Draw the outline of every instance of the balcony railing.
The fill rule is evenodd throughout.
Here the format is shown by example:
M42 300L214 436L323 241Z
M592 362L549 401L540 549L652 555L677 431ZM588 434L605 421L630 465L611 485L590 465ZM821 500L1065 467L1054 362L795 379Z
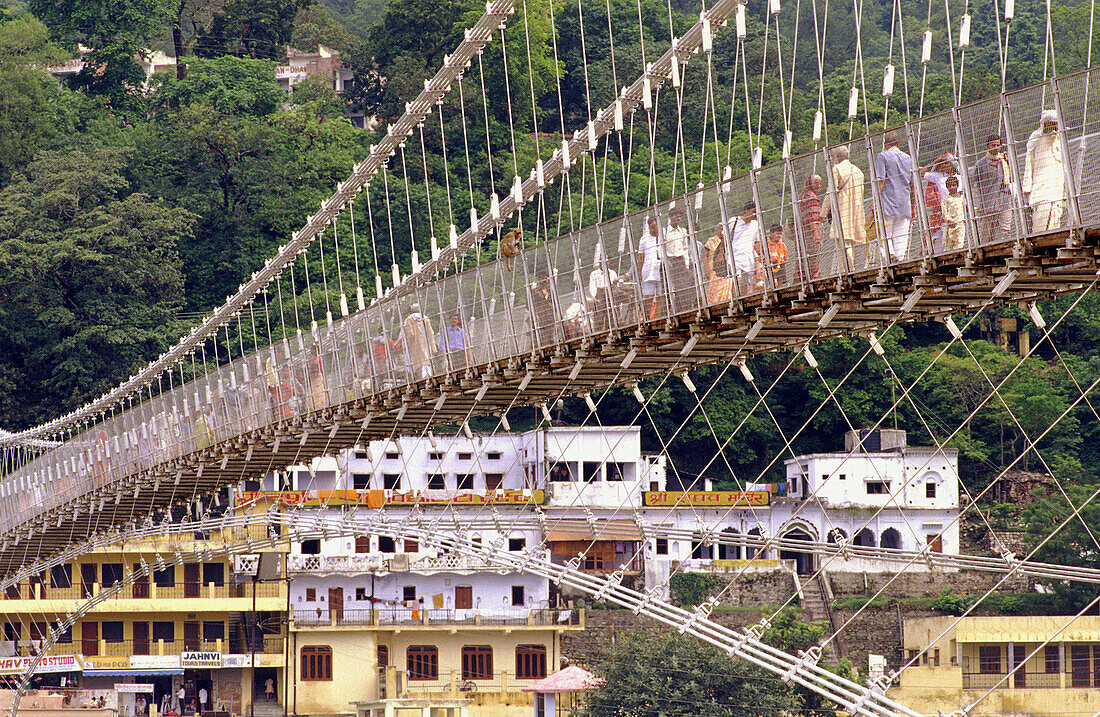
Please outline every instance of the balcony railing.
M491 626L584 626L584 610L525 609L505 610L457 609L437 609L419 610L407 608L357 609L334 610L327 608L295 609L294 620L298 627L333 626L444 625Z
M1021 670L1007 677L1002 673L963 672L963 689L991 689L995 686L999 689L1055 689L1061 687L1061 676L1059 672L1050 673L1042 671L1033 671ZM1066 687L1072 686L1067 678Z
M376 554L317 555L299 554L292 554L287 556L289 572L328 573L328 572L351 573L376 571L383 567L382 555Z
M57 643L46 654L53 655L116 656L147 655L178 655L184 652L194 651L215 652L231 654L283 654L285 647L285 638L279 635L263 635L262 639L257 638L251 646L245 638L194 641L182 639L168 640L131 640L112 641L103 639L85 640L77 636L67 642ZM28 657L36 655L41 648L42 640L21 640L17 641L0 642L0 657Z
M164 599L185 598L214 599L252 597L253 584L249 582L234 585L210 583L204 585L197 582L178 582L171 586L158 585L154 582L137 582L123 590L115 599ZM83 601L107 589L99 583L84 585L78 583L66 588L57 588L44 584L24 584L10 587L3 595L4 600L68 600ZM259 581L255 586L257 598L285 597L285 584L281 581Z
M520 693L522 688L539 680L544 676L517 678L514 672L504 671L494 671L490 675L474 677L471 673L464 675L462 669L451 669L439 668L432 679L409 679L408 672L392 666L379 668L378 699L386 699L390 697L447 697L464 696L469 697L478 693Z

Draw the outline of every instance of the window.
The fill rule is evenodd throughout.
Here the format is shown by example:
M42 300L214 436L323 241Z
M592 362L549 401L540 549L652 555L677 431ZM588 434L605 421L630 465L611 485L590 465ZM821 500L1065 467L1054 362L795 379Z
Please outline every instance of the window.
M358 554L370 553L370 536L359 535L355 537L355 552Z
M572 479L571 472L567 463L556 463L550 468L549 479L552 482L570 482Z
M484 645L462 647L461 654L462 680L485 680L492 679L493 673L493 658L491 646Z
M407 679L412 680L434 680L438 678L438 649L434 646L414 645L407 648Z
M153 581L156 586L168 588L175 586L175 566L168 566L162 570L155 570L153 573Z
M389 650L387 645L377 645L377 663L378 667L387 667L389 664Z
M445 489L445 474L435 473L437 474L428 474L427 479L427 488L431 490L441 490Z
M879 495L887 493L888 484L883 482L874 482L866 482L866 493L869 495Z
M353 488L356 490L366 490L370 489L370 485L371 475L362 473L352 473Z
M515 675L517 679L540 679L546 677L546 647L542 645L517 645L515 653Z
M306 681L332 681L332 648L325 646L307 646L301 648L300 654L301 672L301 680Z
M65 629L58 634L56 641L57 644L71 644L73 640L73 631L71 625L64 628Z
M620 482L625 480L625 463L611 462L606 464L606 481Z
M364 601L368 599L367 591L365 587L356 587L355 590L355 601Z
M419 548L417 540L405 539L403 543L404 551L406 553L418 553Z
M500 460L503 455L499 452L489 452L485 455L487 460Z
M919 654L919 650L913 649L907 649L907 662L915 664L915 661Z
M583 482L589 482L598 481L600 476L601 468L601 464L597 462L584 461L582 465L583 475Z
M110 588L123 580L123 563L104 563L102 566L102 584L104 588Z
M320 554L321 548L320 539L308 539L301 542L301 553L307 555L315 555Z
M439 461L443 460L444 456L444 452L428 452L428 459L434 461Z
M1056 674L1060 672L1060 658L1058 645L1046 645L1044 648L1044 654L1045 672L1048 674Z
M385 459L400 459L400 453L396 451L389 451L385 452Z
M457 473L455 477L456 479L456 488L462 490L469 490L474 488L474 475L466 473Z
M378 541L378 551L382 553L395 553L395 540L391 537L383 536L379 536Z
M204 621L202 626L203 634L203 640L207 642L212 642L225 639L225 623L221 621Z
M50 584L52 588L72 588L72 568L71 564L61 564L53 567L50 572Z
M457 459L466 461L472 459L472 452L459 452L457 455Z
M222 563L204 563L202 568L203 578L203 585L213 584L217 586L224 586L225 565Z
M485 473L485 486L487 490L497 490L502 488L504 474L500 473Z
M526 542L525 538L511 538L508 542L508 546L509 551L522 551L526 546Z
M936 483L933 481L928 481L925 485L925 492L926 498L930 499L934 499L936 496Z
M102 639L108 643L119 643L123 642L124 636L124 623L121 621L104 621L102 624Z
M940 666L940 649L936 647L933 651L932 665L937 667Z
M403 586L402 591L402 600L407 603L408 602L417 600L416 591L416 586Z
M525 603L525 588L521 585L515 585L511 587L511 602L512 606L517 606L522 607Z
M667 538L656 538L655 550L656 554L661 555L669 555L669 543Z
M360 450L355 450L355 459L368 459L368 452Z
M154 641L174 642L175 638L174 633L174 622L152 622L152 636Z
M397 473L382 473L383 483L383 488L387 490L397 490L399 486L401 474Z
M305 602L311 602L316 601L316 588L307 588L305 594Z
M997 674L1001 673L1001 649L999 645L984 645L979 647L979 672L983 674Z

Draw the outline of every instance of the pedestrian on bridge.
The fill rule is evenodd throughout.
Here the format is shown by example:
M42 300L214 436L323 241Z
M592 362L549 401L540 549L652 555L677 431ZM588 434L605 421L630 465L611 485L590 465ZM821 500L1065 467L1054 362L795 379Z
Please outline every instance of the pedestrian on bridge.
M847 259L849 272L855 269L853 246L858 245L866 245L866 239L864 203L864 173L849 160L849 150L845 145L834 149L833 181L838 214L832 218L830 236L835 243L839 252L842 243Z
M1044 110L1041 115L1039 128L1032 133L1027 141L1025 173L1023 179L1023 189L1032 210L1032 232L1037 233L1060 228L1065 204L1065 178L1062 151L1058 134L1059 129L1057 114L1052 110Z
M742 214L730 221L729 241L726 248L727 266L732 267L730 275L738 281L742 294L751 291L756 277L756 259L762 242L759 225L756 215L756 206L754 202L747 202L743 208Z
M660 251L660 240L659 221L656 215L649 215L646 219L647 227L646 231L639 243L638 261L643 301L643 320L652 320L656 317L658 292L661 280L662 266Z
M665 268L674 312L679 313L685 312L690 308L692 288L692 270L688 230L681 225L683 215L681 210L674 206L668 210L668 225L665 230L664 239Z
M883 138L883 151L876 157L875 164L876 175L879 185L880 208L885 227L887 246L893 259L899 261L908 258L910 228L913 204L913 159L900 149L897 131L887 131Z
M421 313L419 303L413 303L410 307L410 311L402 325L401 340L405 348L413 380L425 379L431 374L431 358L435 350L435 339L434 332L430 319Z
M977 214L979 243L991 242L1007 236L1012 228L1012 206L1016 190L1006 155L1003 151L1001 137L995 133L987 137L987 151L976 163L973 172L973 185Z
M803 226L803 234L806 245L807 256L810 278L819 278L821 273L821 265L823 249L823 239L821 231L822 224L828 217L828 204L823 209L820 194L823 181L819 174L811 174L807 178L802 192L799 197L800 218Z

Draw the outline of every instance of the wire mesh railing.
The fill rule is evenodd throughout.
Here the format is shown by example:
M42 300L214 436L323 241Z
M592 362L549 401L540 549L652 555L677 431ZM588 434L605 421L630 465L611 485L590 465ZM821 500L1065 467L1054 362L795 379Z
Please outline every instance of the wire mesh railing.
M767 304L776 294L828 289L856 271L888 271L905 262L927 260L964 262L967 251L1018 241L1030 234L1098 222L1100 210L1095 133L1097 93L1086 91L1095 69L907 123L902 127L773 164L640 211L527 248L510 263L490 262L382 300L350 316L285 339L101 420L10 472L0 483L0 528L7 531L79 499L117 494L128 478L186 459L194 466L210 459L214 448L251 432L380 395L399 396L425 381L451 386L480 375L479 367L518 361L533 353L713 312L723 312L746 297Z

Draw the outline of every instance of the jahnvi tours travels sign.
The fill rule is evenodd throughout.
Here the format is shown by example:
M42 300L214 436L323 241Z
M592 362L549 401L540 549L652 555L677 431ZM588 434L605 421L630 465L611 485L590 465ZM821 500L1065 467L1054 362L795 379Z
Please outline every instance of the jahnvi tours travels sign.
M185 651L181 653L181 668L220 668L222 665L222 654L218 652Z

